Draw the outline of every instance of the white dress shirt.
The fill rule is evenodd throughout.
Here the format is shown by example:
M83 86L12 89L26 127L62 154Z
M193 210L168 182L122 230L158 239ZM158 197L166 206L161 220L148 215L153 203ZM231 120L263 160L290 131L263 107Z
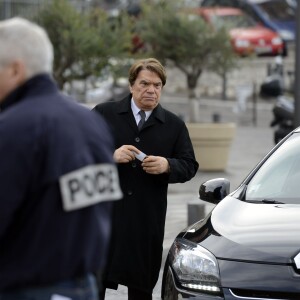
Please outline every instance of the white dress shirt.
M141 117L139 113L140 110L142 110L138 108L135 103L133 99L131 99L131 108L137 124L138 124L141 119ZM145 116L145 121L147 121L147 120L150 116L152 112L152 110L150 111L145 111L146 117Z

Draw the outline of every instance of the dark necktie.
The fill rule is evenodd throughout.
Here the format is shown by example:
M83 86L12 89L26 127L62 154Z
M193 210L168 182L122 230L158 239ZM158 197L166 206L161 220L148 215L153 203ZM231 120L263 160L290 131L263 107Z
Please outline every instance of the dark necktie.
M141 110L140 109L139 113L141 117L141 119L138 124L138 129L141 130L141 127L142 129L144 122L145 124L145 120L146 116L145 111Z

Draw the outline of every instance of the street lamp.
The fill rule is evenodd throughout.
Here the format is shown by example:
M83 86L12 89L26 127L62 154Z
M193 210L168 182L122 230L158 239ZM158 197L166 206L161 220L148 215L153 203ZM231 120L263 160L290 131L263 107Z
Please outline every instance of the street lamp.
M3 2L4 7L3 11L4 13L3 18L6 19L10 18L11 16L11 0L4 0L4 4Z
M295 105L294 116L294 127L296 127L300 126L300 52L299 54L300 48L300 2L298 1L297 0L296 17L296 30L295 51L295 71L294 92L294 97L295 97L294 101Z

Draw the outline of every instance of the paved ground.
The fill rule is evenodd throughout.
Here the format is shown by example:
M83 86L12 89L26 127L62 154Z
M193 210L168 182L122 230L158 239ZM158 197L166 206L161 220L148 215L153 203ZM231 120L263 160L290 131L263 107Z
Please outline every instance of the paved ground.
M231 181L231 191L236 188L239 184L273 146L273 129L268 126L272 117L272 102L258 101L257 105L255 110L253 104L249 102L245 111L238 114L234 113L235 102L209 99L200 99L201 122L211 121L213 114L218 113L222 122L232 121L236 123L237 127L236 135L231 148L228 164L225 172L206 172L198 171L197 175L189 182L182 184L174 184L169 186L168 201L168 208L166 221L164 247L163 265L168 249L179 231L186 227L187 223L187 211L188 203L198 202L198 192L200 184L209 179L220 177L225 177ZM167 108L182 116L186 113L188 105L188 99L163 96L161 103ZM106 300L123 300L127 299L127 289L120 285L118 291L108 290L106 296ZM154 300L160 299L161 275L154 290ZM205 213L212 209L213 205L205 205Z

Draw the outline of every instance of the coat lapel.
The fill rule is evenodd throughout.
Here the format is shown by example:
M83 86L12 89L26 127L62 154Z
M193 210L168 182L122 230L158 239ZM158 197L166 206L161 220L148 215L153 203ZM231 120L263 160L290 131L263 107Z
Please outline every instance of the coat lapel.
M117 109L117 113L127 122L132 129L138 132L138 128L132 111L131 106L131 99L132 95L130 93L130 95L121 101L120 100L119 105Z
M162 108L160 104L159 103L153 111L149 118L145 123L144 126L141 131L145 130L147 128L159 123L165 123L165 113L163 108Z

